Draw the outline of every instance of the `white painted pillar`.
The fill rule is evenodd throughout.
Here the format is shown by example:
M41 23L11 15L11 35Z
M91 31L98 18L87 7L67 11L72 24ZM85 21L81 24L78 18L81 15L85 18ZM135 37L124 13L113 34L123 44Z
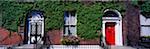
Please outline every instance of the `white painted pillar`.
M31 22L29 20L29 24L28 28L29 26L28 31L28 44L30 44L30 38L31 26Z
M44 36L44 18L40 18L42 19L41 22L42 23L41 26L42 30L41 28L42 36L43 38ZM42 44L45 42L43 41L41 41L41 45ZM42 40L42 38L40 39Z
M115 45L118 45L119 43L119 33L118 35L119 32L119 28L120 30L119 26L119 22L117 20L115 27Z
M115 31L116 31L115 34L115 45L118 46L122 46L123 45L122 40L122 29L121 25L119 21L116 22Z
M120 20L119 24L120 22L119 27L120 31L119 29L119 34L120 38L118 39L120 39L119 42L120 42L119 46L123 46L123 40L122 29L122 20Z
M104 38L105 36L105 23L107 22L103 21L102 24L103 31L102 29L102 32Z
M41 23L42 27L42 38L44 35L44 18L42 18L42 23L41 21L42 25Z
M105 23L107 22L103 21L102 24L102 31L103 37L102 41L104 42L104 45L108 45L106 44L105 33Z

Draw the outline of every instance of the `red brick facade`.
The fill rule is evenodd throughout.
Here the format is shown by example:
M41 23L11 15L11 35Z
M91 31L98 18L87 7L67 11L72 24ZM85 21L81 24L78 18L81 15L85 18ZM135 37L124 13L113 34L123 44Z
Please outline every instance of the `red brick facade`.
M15 45L20 44L23 40L23 38L16 32L10 32L4 28L0 28L0 37L1 35L0 40L0 45Z

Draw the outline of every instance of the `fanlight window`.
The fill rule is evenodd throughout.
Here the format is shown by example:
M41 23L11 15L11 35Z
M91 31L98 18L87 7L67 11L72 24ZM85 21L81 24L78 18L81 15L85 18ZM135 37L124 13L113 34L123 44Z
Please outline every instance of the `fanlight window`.
M119 17L119 16L116 12L112 11L108 11L104 13L104 17Z

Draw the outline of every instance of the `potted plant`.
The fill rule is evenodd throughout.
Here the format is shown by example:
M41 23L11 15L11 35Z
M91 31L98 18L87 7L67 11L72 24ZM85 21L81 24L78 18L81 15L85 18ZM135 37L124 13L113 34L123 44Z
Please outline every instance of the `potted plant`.
M79 45L79 41L80 42L78 38L74 36L66 36L62 38L61 43L64 45Z

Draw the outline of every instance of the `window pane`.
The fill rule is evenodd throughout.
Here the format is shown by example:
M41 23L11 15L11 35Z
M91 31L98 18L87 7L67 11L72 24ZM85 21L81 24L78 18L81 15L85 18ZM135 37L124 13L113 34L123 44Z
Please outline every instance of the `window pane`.
M41 33L42 28L42 24L40 23L41 22L37 23L37 27L38 29L37 32L38 30L37 34L41 34L42 32Z
M72 25L76 25L76 17L69 17L70 21L69 19L69 24Z
M76 21L77 21L75 16L75 12L73 12L74 14L66 12L65 11L64 18L65 25L76 25Z
M31 23L32 27L31 28L32 31L31 34L35 34L36 30L35 31L36 26L35 28L35 23Z
M141 36L150 36L150 27L146 26L148 27L141 27Z
M69 18L68 20L69 16L68 11L65 11L64 14L64 24L67 25L69 24Z
M76 27L69 27L69 28L71 35L77 36L76 35Z

